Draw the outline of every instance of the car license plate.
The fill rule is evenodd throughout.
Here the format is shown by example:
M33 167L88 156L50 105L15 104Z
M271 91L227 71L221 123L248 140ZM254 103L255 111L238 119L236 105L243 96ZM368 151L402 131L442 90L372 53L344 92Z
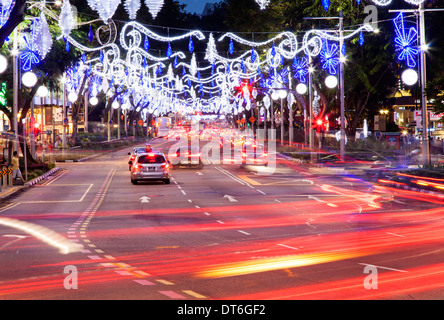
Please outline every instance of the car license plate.
M155 167L148 167L146 170L149 172L157 171L157 168Z

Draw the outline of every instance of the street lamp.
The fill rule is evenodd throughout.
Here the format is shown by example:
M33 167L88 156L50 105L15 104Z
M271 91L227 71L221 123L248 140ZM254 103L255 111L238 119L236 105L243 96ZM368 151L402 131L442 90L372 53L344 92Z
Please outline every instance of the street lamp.
M402 82L409 86L411 86L417 83L419 76L418 78L418 73L413 69L406 69L401 75Z
M0 73L3 73L7 68L7 58L5 56L1 55L0 56Z
M22 81L23 85L24 85L29 88L33 87L37 82L38 81L37 77L34 72L30 71L29 71L25 73L24 73L22 77Z
M338 83L338 79L334 75L330 75L326 77L325 82L326 86L330 89L337 87Z

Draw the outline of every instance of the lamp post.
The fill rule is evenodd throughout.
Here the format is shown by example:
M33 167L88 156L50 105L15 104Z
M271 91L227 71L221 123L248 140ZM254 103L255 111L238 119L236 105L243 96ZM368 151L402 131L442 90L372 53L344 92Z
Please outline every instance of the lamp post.
M340 106L340 120L341 124L340 133L341 134L340 141L340 155L341 159L344 159L345 153L345 109L344 86L344 58L342 49L344 44L344 38L343 31L344 33L343 22L343 14L342 9L339 13L339 29L340 37L339 56L340 54L339 63L339 82Z
M18 127L18 121L17 117L18 107L18 101L19 79L19 62L18 39L18 30L16 27L13 32L13 86L14 90L13 101L13 119L12 119L14 134L14 138L13 151L18 151L18 137L17 133Z

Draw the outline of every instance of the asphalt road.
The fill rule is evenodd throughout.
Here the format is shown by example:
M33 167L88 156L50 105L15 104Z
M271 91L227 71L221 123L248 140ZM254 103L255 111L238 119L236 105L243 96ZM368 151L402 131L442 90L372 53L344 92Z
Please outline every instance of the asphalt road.
M202 169L181 168L172 170L171 185L154 182L130 184L127 149L110 153L84 162L58 164L60 171L6 203L0 208L0 299L57 299L190 300L227 299L231 300L338 299L444 299L443 211L442 200L431 195L379 187L352 176L320 174L312 168L278 157L276 171L272 176L233 164L211 164ZM170 144L164 140L155 140L151 145L166 151Z

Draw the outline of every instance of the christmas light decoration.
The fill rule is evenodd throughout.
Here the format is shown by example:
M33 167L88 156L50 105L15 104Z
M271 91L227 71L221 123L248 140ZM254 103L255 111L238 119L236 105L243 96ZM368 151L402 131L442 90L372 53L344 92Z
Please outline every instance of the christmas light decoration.
M59 26L62 32L62 35L66 38L71 32L74 26L74 18L72 9L69 0L63 0L63 3L62 3L60 15L58 21Z
M132 20L136 19L136 17L137 13L141 6L141 0L125 0L124 6L126 11L128 14L130 19Z
M294 77L300 81L302 83L306 83L307 79L306 78L307 73L308 75L307 64L307 58L303 57L299 60L295 57L293 62L292 66L294 73Z
M267 5L268 6L270 2L270 0L256 0L256 1L259 5L260 9L262 10L266 9Z
M33 29L34 34L33 41L41 59L45 58L47 54L51 49L53 42L52 38L46 18L42 10L40 17Z
M334 75L338 72L336 68L339 63L338 46L334 43L330 45L329 46L328 41L325 41L325 44L323 49L320 53L321 60L322 64L322 68L328 71L330 75Z
M117 8L121 1L119 0L88 0L88 2L90 6L93 10L97 11L100 17L103 21L106 25L107 24L114 14Z
M0 27L1 27L5 24L9 17L11 11L13 7L13 0L1 0L0 3Z
M405 60L409 68L413 68L417 65L416 58L419 52L416 45L417 39L417 30L413 27L409 28L407 34L404 25L404 21L403 14L401 13L393 20L395 27L395 32L396 36L395 40L396 51L399 52L398 56L398 60L402 61Z
M38 64L40 63L40 59L38 58L38 54L35 42L32 38L33 38L34 32L31 33L33 34L23 36L25 47L20 56L23 71L30 71L32 68L34 64ZM34 24L36 23L35 21Z
M154 19L155 19L162 8L164 3L164 0L145 0L145 3L149 10L153 18Z

